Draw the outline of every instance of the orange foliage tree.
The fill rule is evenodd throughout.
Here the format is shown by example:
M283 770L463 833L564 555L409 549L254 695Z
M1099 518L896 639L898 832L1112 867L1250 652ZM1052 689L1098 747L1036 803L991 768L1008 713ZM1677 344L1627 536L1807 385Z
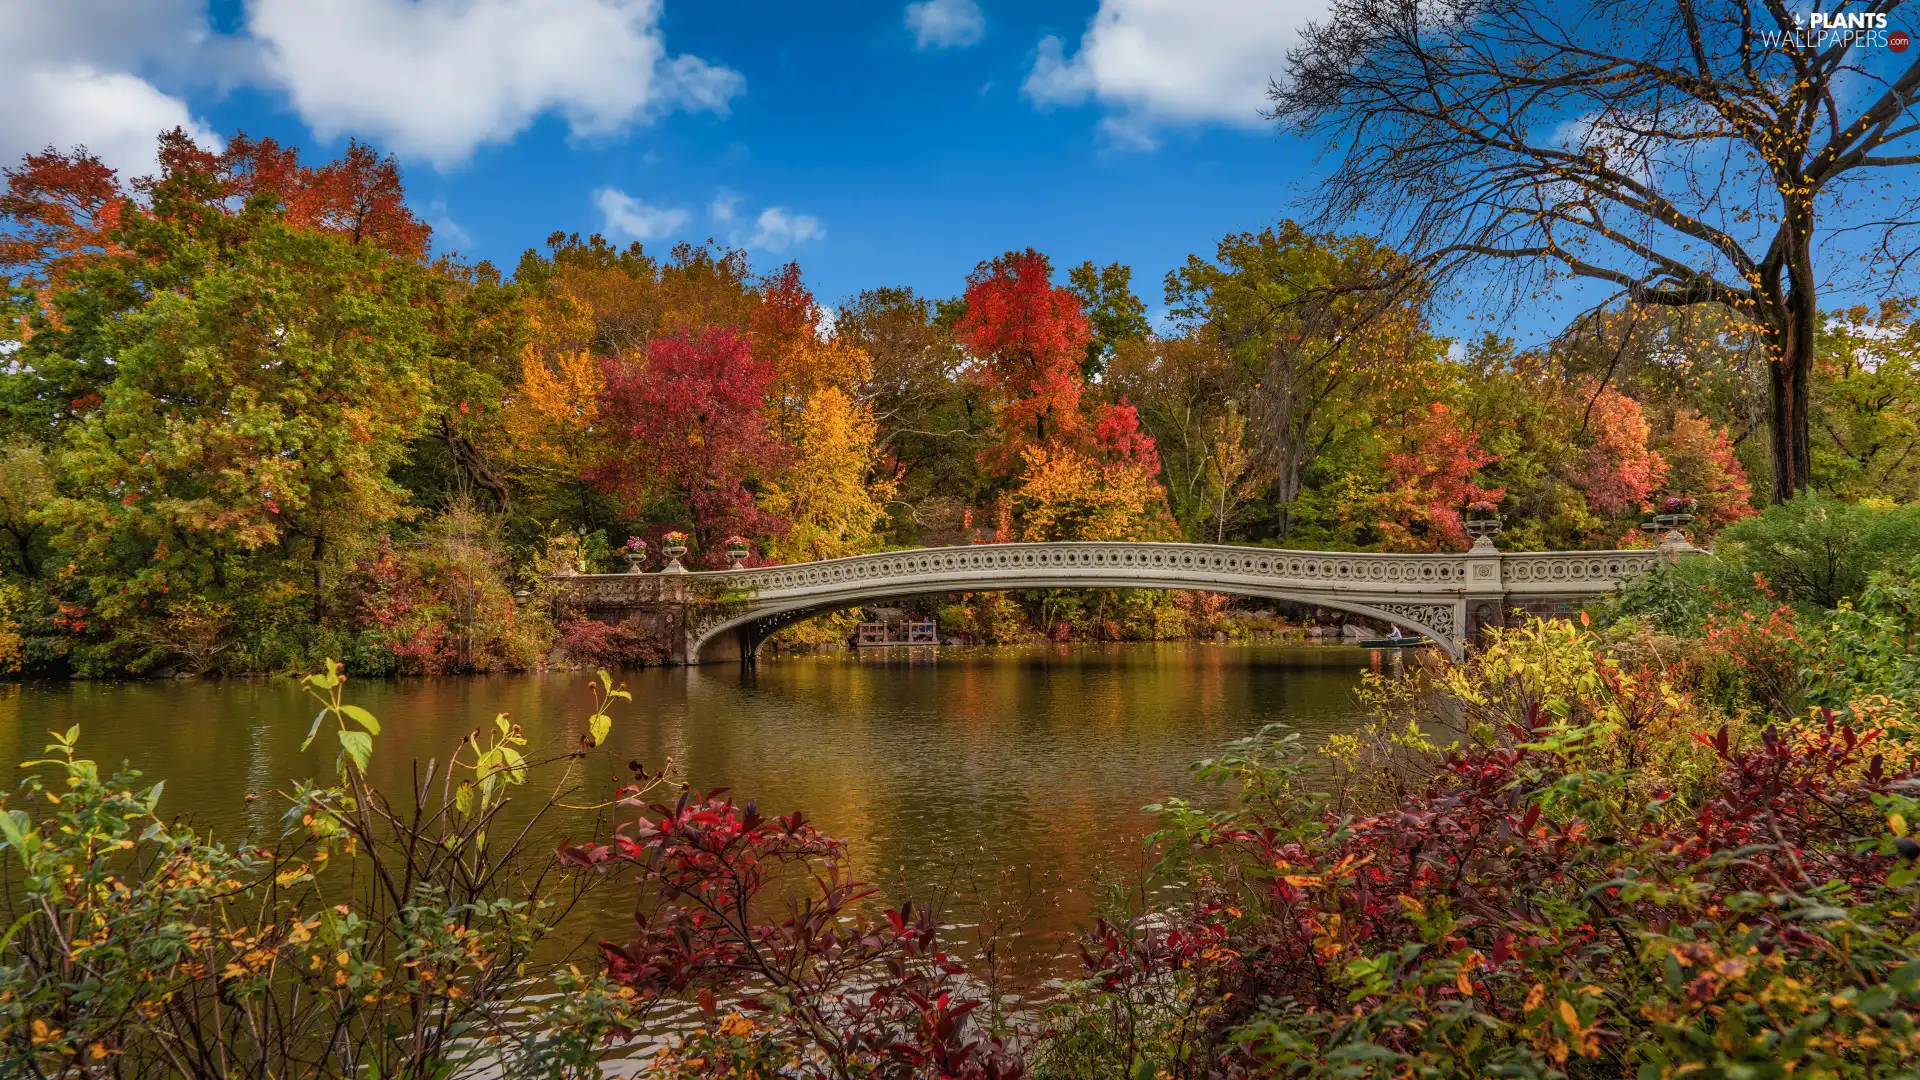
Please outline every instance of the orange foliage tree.
M1386 456L1385 465L1392 482L1373 507L1373 527L1387 550L1425 551L1466 548L1469 541L1462 524L1461 511L1468 503L1499 500L1505 494L1501 488L1483 486L1474 479L1479 470L1495 459L1480 447L1476 435L1447 404L1434 401L1400 433L1401 446Z
M1593 399L1587 425L1591 438L1580 483L1592 508L1602 516L1613 517L1635 513L1666 480L1669 467L1663 455L1649 447L1650 429L1639 402L1611 388L1604 388Z
M1724 426L1715 425L1692 409L1682 409L1676 413L1662 455L1668 466L1666 485L1671 493L1697 500L1698 527L1710 534L1737 520L1755 515L1750 482Z
M1155 473L1136 461L1105 461L1071 446L1057 445L1051 448L1027 447L1023 452L1025 467L1011 496L1011 505L1020 522L1020 537L1028 541L1084 541L1167 540L1176 538L1177 530L1167 510L1164 492Z

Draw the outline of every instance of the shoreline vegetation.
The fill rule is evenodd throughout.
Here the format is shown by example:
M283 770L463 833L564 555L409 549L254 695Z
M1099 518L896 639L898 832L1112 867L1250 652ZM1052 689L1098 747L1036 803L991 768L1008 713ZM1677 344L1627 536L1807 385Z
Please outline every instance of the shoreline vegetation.
M631 700L603 671L583 723L538 748L508 718L465 736L440 765L416 761L412 791L383 793L365 779L384 732L336 663L303 682L321 709L307 737L317 776L274 792L287 810L278 836L219 843L196 834L137 773L106 774L83 756L84 730L57 733L20 788L0 802L6 933L0 940L0 1043L38 1076L284 1075L586 1078L631 1068L659 1078L1063 1077L1438 1076L1899 1075L1920 1066L1920 956L1911 927L1920 853L1910 822L1920 819L1920 532L1903 512L1798 501L1729 532L1716 553L1662 568L1569 620L1507 628L1463 662L1362 679L1369 724L1314 747L1275 727L1230 744L1192 771L1227 794L1224 804L1170 798L1157 805L1155 888L1112 895L1079 939L1085 972L1041 1006L1019 1006L951 949L933 909L850 878L847 844L739 794L693 791L666 765L596 760ZM634 930L614 940L565 940L565 912L582 903L633 907ZM669 1037L648 1026L668 1006L690 1019Z
M797 263L756 268L743 251L681 244L663 252L559 232L508 269L430 251L431 230L409 208L398 164L359 142L330 162L239 132L213 153L176 131L161 137L155 175L123 178L83 151L36 153L5 172L0 237L0 675L60 679L310 672L332 657L357 676L539 670L562 659L588 669L655 661L661 650L629 630L552 618L554 570L656 568L676 550L687 566L764 565L915 546L1045 540L1189 540L1328 550L1449 551L1467 547L1467 507L1494 507L1510 551L1643 546L1642 519L1669 498L1691 500L1698 544L1754 516L1769 489L1767 335L1730 308L1612 306L1529 349L1497 335L1454 341L1434 331L1429 293L1402 255L1366 239L1285 223L1224 237L1159 282L1169 317L1156 326L1126 264L1059 266L1031 248L986 259L946 297L881 285L829 303L812 294ZM1909 300L1827 313L1811 378L1812 487L1839 500L1890 506L1920 497L1920 329ZM953 597L922 611L962 640L1150 640L1235 633L1234 604L1202 594L1044 592ZM789 644L844 640L855 616L838 614L788 629Z

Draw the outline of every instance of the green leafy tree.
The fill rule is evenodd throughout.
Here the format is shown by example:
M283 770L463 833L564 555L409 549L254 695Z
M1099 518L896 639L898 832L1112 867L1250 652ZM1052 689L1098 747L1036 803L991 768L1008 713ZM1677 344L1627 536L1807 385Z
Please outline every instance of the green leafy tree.
M1914 319L1915 300L1888 302L1875 311L1859 307L1824 323L1814 380L1813 459L1817 483L1845 498L1883 497L1910 500L1920 497L1920 323Z
M1131 267L1117 262L1099 268L1090 260L1069 270L1069 289L1081 299L1084 311L1093 331L1082 365L1083 376L1091 381L1104 375L1119 343L1147 338L1152 330L1144 304L1131 289Z
M1255 389L1245 407L1248 429L1259 436L1249 448L1250 466L1269 476L1274 532L1284 542L1293 530L1293 508L1309 481L1315 462L1343 441L1367 437L1373 424L1366 407L1371 398L1420 381L1423 366L1437 357L1437 344L1427 332L1418 289L1398 255L1364 238L1312 234L1291 221L1261 232L1231 235L1219 242L1213 263L1194 255L1167 279L1167 299L1174 318L1185 333L1210 341L1244 367Z
M1720 537L1727 557L1735 560L1746 574L1759 576L1762 586L1785 599L1831 609L1863 592L1873 572L1902 566L1920 554L1920 504L1892 507L1844 503L1820 492L1809 492L1727 529Z
M425 423L429 342L427 313L413 302L423 288L418 265L318 233L267 223L186 290L164 291L114 325L115 371L99 406L79 421L57 457L72 493L52 501L45 513L55 537L108 619L134 613L175 592L202 593L219 600L267 588L275 600L304 596L314 621L322 618L328 560L403 515L408 495L388 475Z
M26 439L17 437L0 445L0 532L5 534L4 566L30 579L40 576L40 558L44 555L43 530L39 517L40 512L53 497L53 478L43 447Z

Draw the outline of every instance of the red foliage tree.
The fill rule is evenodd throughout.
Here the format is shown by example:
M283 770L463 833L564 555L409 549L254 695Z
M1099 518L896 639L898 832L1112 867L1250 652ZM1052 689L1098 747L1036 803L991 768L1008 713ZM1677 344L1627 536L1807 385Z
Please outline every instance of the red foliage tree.
M1093 441L1101 457L1111 462L1132 464L1142 467L1149 476L1158 477L1160 466L1156 443L1152 436L1141 428L1137 410L1123 397L1119 403L1106 405L1101 409L1093 427Z
M432 229L406 209L398 164L355 140L340 159L315 168L300 165L298 150L269 138L255 139L240 132L218 154L198 146L179 128L160 137L160 175L133 181L134 190L147 196L151 212L164 219L203 219L206 215L227 216L261 198L270 199L293 227L325 232L358 243L371 243L399 257L422 259Z
M1092 334L1079 298L1070 290L1052 285L1047 257L1030 248L1022 252L1010 252L979 266L969 278L964 296L966 311L954 328L955 338L980 360L979 377L1002 398L1001 424L1014 444L999 449L991 463L1004 468L1018 467L1021 449L1028 445L1041 446L1080 431L1079 403L1085 385L1080 366Z
M652 498L676 498L690 516L702 551L714 547L713 541L734 532L752 534L775 530L777 523L755 507L748 481L778 466L782 449L761 406L773 378L771 364L754 356L747 338L730 329L654 339L643 361L621 357L604 362L599 414L610 438L601 462L587 471L588 482L622 499L636 513Z
M45 153L27 155L19 168L5 170L6 190L0 194L0 272L33 286L58 289L76 266L114 250L111 236L120 218L124 197L115 172L90 153L62 154L49 148Z
M805 285L797 262L790 262L772 273L760 285L761 304L753 310L750 326L756 346L765 346L777 349L788 346L793 340L816 335L819 323L820 309L815 297Z

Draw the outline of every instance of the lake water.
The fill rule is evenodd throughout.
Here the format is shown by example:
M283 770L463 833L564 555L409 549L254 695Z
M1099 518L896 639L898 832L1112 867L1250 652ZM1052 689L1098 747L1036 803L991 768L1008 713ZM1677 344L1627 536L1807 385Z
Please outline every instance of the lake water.
M824 830L850 840L856 874L881 885L888 899L937 899L954 927L954 950L971 955L993 936L1008 985L1025 990L1072 969L1072 931L1090 916L1090 893L1109 882L1138 882L1148 862L1140 841L1155 823L1140 807L1170 793L1206 797L1186 775L1186 765L1268 722L1286 722L1312 739L1353 728L1362 716L1352 691L1370 658L1365 650L1334 647L1144 644L876 651L763 660L750 676L734 665L627 672L633 703L617 707L609 749L655 768L671 757L696 788L724 785L770 814L802 810ZM274 832L287 803L275 795L292 778L330 774L332 744L298 751L315 710L292 679L0 687L0 783L14 787L20 761L41 756L46 731L80 724L82 751L105 765L123 760L167 784L161 810L229 838L247 830ZM578 730L591 704L589 675L555 674L351 682L349 700L371 709L383 723L373 770L376 783L403 791L410 759L445 758L464 733L506 711L526 729L533 747ZM631 923L618 891L604 890L583 931L616 936Z

